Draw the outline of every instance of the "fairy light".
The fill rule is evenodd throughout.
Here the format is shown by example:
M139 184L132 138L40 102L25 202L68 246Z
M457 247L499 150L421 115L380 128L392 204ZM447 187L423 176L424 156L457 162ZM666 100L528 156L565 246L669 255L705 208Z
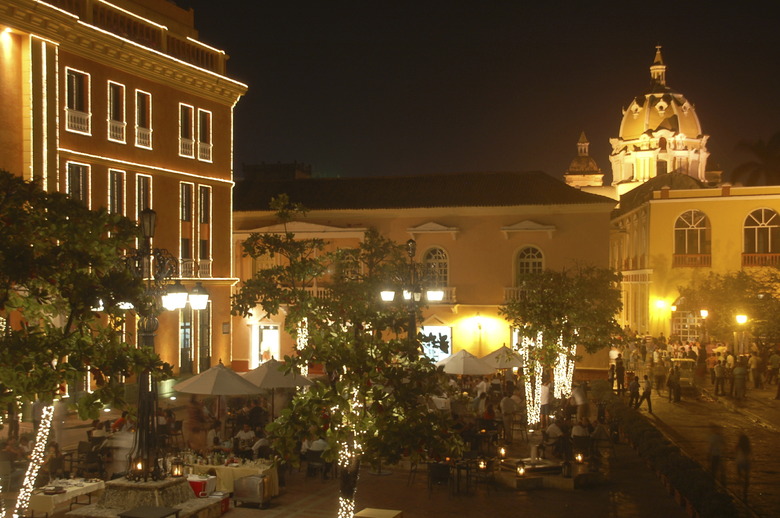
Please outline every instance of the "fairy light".
M526 366L526 370L524 373L524 379L526 399L527 423L536 423L540 421L541 393L541 378L542 370L540 362L531 354L532 350L538 347L538 343L541 343L541 332L537 337L536 341L525 335L522 339L520 353ZM536 381L533 385L531 381Z
M20 511L28 508L31 494L34 488L36 479L39 471L45 460L45 454L52 423L54 412L54 405L48 405L43 408L41 422L36 437L34 447L30 455L30 462L24 480L22 488L20 489L13 515L14 518L19 518Z
M557 398L562 398L571 394L573 378L574 364L574 356L576 352L576 344L572 344L567 348L563 347L562 338L559 338L557 345L559 352L554 370L555 380L555 394Z

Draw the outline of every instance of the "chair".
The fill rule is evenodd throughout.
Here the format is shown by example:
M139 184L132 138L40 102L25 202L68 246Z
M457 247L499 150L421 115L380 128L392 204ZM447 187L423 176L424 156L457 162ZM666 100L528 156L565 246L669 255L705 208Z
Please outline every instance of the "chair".
M495 474L497 463L495 459L482 459L475 462L477 463L474 471L474 478L477 486L484 482L489 492L491 485L495 484L496 478Z
M452 488L451 466L445 463L432 462L428 464L428 483L429 495L435 486L446 486L452 493L453 487Z
M524 413L516 412L513 417L512 424L512 432L513 437L518 437L515 435L516 431L520 433L520 437L523 437L525 442L528 442L528 433L527 418Z
M306 450L304 454L304 458L307 464L307 470L306 474L307 478L321 474L323 480L327 478L328 474L328 463L327 463L321 459L322 451Z
M182 447L184 446L183 431L183 421L179 420L176 420L173 425L172 429L168 432L168 439L170 443L170 446L174 446L174 442L178 443L178 446Z

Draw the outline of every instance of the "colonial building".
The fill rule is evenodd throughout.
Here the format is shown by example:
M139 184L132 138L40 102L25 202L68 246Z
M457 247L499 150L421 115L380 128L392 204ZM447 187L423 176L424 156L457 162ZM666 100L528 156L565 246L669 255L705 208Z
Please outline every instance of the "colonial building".
M93 208L103 207L136 220L143 208L157 211L157 228L153 246L169 250L179 261L179 280L190 290L200 281L210 295L210 304L203 310L184 309L162 314L156 344L162 359L174 365L177 373L197 372L231 355L230 298L232 279L231 244L232 140L233 108L247 87L225 75L226 54L199 41L194 25L194 13L169 2L150 0L6 0L0 3L0 143L0 167L27 179L40 181L47 190L64 192ZM136 334L132 323L127 330L131 338Z
M310 210L307 217L289 226L298 237L322 237L332 248L356 246L370 226L399 244L413 238L417 244L416 260L432 266L436 272L435 284L445 292L443 302L430 304L424 312L423 332L447 335L453 352L465 349L478 356L517 342L509 323L498 314L499 306L517 295L517 274L582 265L608 266L609 217L615 201L575 189L541 172L528 173L475 173L377 178L306 178L272 179L250 176L235 189L234 246L237 276L244 281L274 261L254 261L241 255L241 243L253 232L280 232L274 215L268 208L271 197L284 193ZM270 357L279 358L294 351L291 338L283 332L283 314L266 316L259 310L253 318L234 317L233 367L238 370L251 369ZM606 368L606 351L603 358L589 357L579 368Z

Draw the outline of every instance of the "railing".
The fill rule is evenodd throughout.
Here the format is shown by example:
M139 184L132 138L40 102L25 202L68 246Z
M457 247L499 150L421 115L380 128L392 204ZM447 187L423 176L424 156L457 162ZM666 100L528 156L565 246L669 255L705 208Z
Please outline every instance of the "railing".
M198 144L198 156L199 160L204 161L212 161L212 144L208 143L200 142Z
M442 301L434 302L432 304L452 304L456 303L456 287L446 286L448 287L435 287L431 289L442 290L444 293Z
M312 296L319 298L330 298L330 289L323 287L308 287L303 289Z
M198 261L198 277L203 278L208 278L212 277L212 260L206 260L202 259Z
M91 114L76 110L66 108L66 128L69 130L84 133L89 133L90 129Z
M185 138L180 138L180 143L179 156L192 157L194 156L194 140Z
M185 278L194 278L195 276L196 263L194 259L180 259L180 277Z
M148 148L152 148L152 129L146 128L136 126L136 145L140 147Z
M109 139L114 141L125 142L125 137L126 123L121 121L109 120L108 123Z
M673 254L673 267L711 267L711 254Z
M518 287L504 287L504 303L513 302L517 301L521 298L522 288Z
M742 266L753 267L780 267L780 254L775 253L755 254L742 253Z

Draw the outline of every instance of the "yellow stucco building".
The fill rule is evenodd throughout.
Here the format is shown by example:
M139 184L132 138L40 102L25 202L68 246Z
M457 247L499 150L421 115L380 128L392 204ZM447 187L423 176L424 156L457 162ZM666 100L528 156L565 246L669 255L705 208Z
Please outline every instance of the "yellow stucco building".
M329 242L331 247L354 247L370 226L400 244L411 238L417 242L416 260L434 266L437 284L445 293L444 301L426 307L421 325L423 331L448 335L452 353L463 349L480 356L516 341L508 322L498 315L499 306L517 295L517 272L539 271L546 268L558 270L578 264L608 266L609 219L614 200L578 191L543 173L468 173L460 174L383 178L358 178L270 180L254 177L237 186L235 199L234 238L236 273L242 280L249 278L260 265L240 254L242 241L252 232L279 232L273 213L267 209L270 198L283 192L310 209L307 217L289 227L300 237L319 237ZM232 363L237 370L250 369L269 358L293 353L292 339L282 332L284 314L266 316L259 314L249 319L234 317L234 345ZM596 357L587 357L579 366L582 373L588 368L606 368L606 351Z

